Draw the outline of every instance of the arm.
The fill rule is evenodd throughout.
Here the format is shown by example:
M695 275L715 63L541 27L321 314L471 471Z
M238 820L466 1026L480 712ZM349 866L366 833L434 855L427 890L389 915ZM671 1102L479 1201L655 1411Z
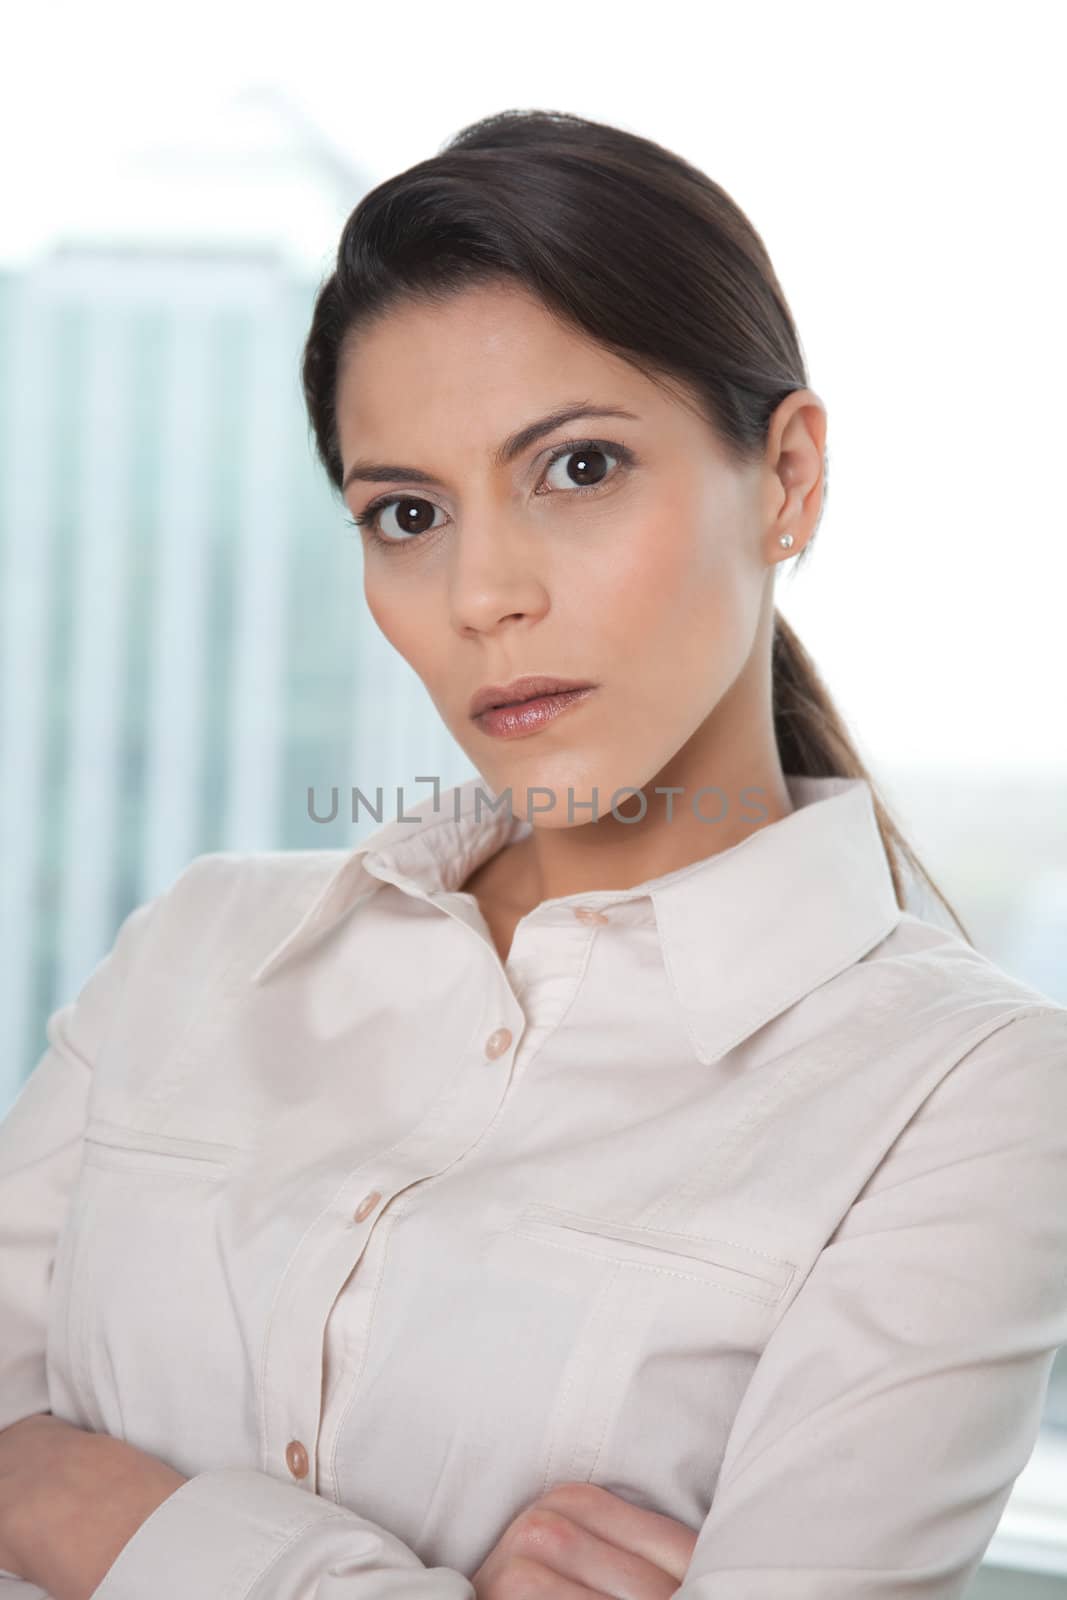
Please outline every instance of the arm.
M46 1022L48 1045L0 1126L0 1430L29 1415L50 1410L45 1357L49 1289L57 1237L67 1214L69 1196L79 1169L91 1078L90 1062L97 1056L157 899L136 907L122 923L110 952L92 973L76 999L53 1012Z
M137 1526L186 1479L167 1464L121 1439L78 1427L48 1412L24 1418L0 1431L0 1565L43 1590L54 1600L87 1600Z
M965 1055L927 1098L848 1211L769 1340L734 1419L716 1489L678 1600L959 1600L978 1566L1037 1436L1052 1360L1067 1337L1067 1010L1048 1006L1011 1019Z
M223 1468L203 1472L189 1479L147 1518L94 1591L90 1600L186 1600L195 1595L225 1600L393 1600L474 1600L474 1587L462 1573L446 1567L426 1567L413 1551L381 1526L336 1503L252 1468Z
M157 901L151 900L135 908L122 923L110 952L92 973L76 999L53 1012L45 1024L48 1045L0 1125L0 1429L50 1409L45 1360L49 1292L56 1241L67 1212L68 1199L78 1170L90 1088L89 1062L97 1055ZM0 1595L27 1590L15 1571L0 1566Z
M120 926L114 945L73 1001L56 1010L46 1022L48 1045L0 1126L0 1429L50 1409L46 1367L49 1290L57 1243L80 1165L94 1066L146 945L149 927L172 911L198 925L210 912L203 905L230 904L225 884L203 874L233 871L232 857L199 856L165 893L135 908ZM122 1548L93 1594L93 1600L187 1600L195 1593L217 1600L329 1600L336 1594L353 1600L360 1575L366 1600L399 1592L432 1600L473 1600L474 1590L465 1576L449 1568L428 1568L394 1535L350 1510L256 1469L236 1466L193 1475L151 1511ZM0 1568L0 1598L35 1600L44 1592L11 1569ZM192 910L180 911L185 891L196 898Z
M8 1484L22 1485L22 1498L0 1517L0 1554L47 1600L90 1600L114 1594L141 1600L145 1597L238 1596L254 1593L303 1600L313 1582L316 1596L334 1593L330 1580L365 1571L377 1597L418 1582L425 1593L463 1600L474 1591L461 1574L441 1568L431 1577L414 1553L384 1530L337 1505L249 1468L209 1472L188 1480L157 1459L121 1441L73 1428L50 1416L24 1419L11 1428L11 1461L4 1465L4 1435L0 1432L0 1498L8 1499ZM178 1492L195 1484L191 1497L177 1505Z

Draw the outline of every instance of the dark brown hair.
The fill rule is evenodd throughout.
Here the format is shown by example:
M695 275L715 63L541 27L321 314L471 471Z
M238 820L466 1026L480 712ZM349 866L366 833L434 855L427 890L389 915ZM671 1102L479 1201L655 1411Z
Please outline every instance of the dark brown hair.
M320 286L302 356L301 380L318 456L338 496L343 482L334 397L347 342L399 302L438 303L465 287L507 280L531 290L547 308L657 382L689 395L739 465L762 458L771 417L783 398L808 383L805 361L791 314L761 237L735 202L707 175L661 145L623 129L563 112L506 110L463 127L436 155L379 184L361 199L343 226L334 269ZM810 655L776 608L772 649L774 727L782 769L788 774L863 778L869 783L898 904L906 910L905 864L928 884L970 944L966 930L893 821ZM811 539L794 564L798 567L811 550Z

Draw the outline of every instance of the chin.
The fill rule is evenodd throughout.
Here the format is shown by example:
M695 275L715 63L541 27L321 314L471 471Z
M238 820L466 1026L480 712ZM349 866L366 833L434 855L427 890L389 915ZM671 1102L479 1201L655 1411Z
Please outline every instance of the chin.
M572 768L565 772L552 771L535 775L525 775L521 781L503 774L493 788L498 793L510 787L512 812L523 820L528 820L539 829L561 829L577 827L610 813L612 795L621 788L627 791L619 797L620 809L634 802L629 785L589 772L586 768L576 771ZM549 804L550 794L555 796L554 804Z

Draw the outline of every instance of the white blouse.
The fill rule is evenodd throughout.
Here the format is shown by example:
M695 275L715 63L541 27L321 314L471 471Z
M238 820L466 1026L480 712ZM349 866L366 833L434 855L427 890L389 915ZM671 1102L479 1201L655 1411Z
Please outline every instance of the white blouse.
M205 854L126 918L106 959L47 1023L48 1046L0 1128L0 1427L42 1410L160 1456L189 1479L139 1527L94 1594L106 1600L474 1600L470 1577L520 1510L555 1484L586 1479L700 1531L679 1600L953 1600L964 1592L1034 1444L1055 1349L1067 1340L1067 1008L1003 972L952 933L897 907L866 781L789 777L794 812L724 851L633 888L550 898L522 918L502 964L475 898L457 886L530 822L488 809L477 777L387 824L353 850ZM42 1593L6 1574L0 1600Z

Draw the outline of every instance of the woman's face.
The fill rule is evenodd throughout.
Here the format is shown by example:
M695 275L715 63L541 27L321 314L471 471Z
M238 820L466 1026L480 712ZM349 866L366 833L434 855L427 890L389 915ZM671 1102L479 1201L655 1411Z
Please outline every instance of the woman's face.
M592 793L602 816L618 790L653 787L671 761L671 782L686 782L673 759L705 724L750 657L773 566L768 526L785 492L772 504L763 471L732 466L697 413L617 357L568 328L521 288L504 285L465 289L444 305L395 308L351 344L337 386L339 442L345 478L357 464L385 464L385 471L346 482L345 501L354 517L394 496L362 529L365 596L379 628L420 677L451 733L494 793L510 788L513 812L549 827L588 822ZM469 703L475 690L531 673L596 684L594 691L553 721L518 738L495 738L470 719ZM524 445L510 460L493 459L505 439L565 406L629 414L576 416Z

